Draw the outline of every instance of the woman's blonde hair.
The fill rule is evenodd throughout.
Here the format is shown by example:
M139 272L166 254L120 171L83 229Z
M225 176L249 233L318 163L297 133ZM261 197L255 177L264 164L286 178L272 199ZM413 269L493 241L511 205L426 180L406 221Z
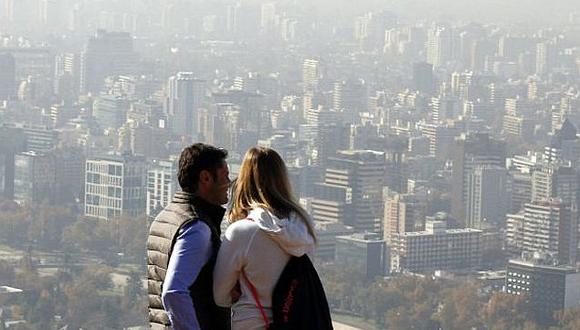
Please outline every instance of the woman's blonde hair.
M307 213L293 198L291 187L288 177L287 169L284 162L278 153L273 149L262 147L253 147L247 151L243 160L238 177L233 188L232 201L232 205L228 213L228 218L231 223L247 217L250 210L257 207L264 208L280 218L288 217L293 212L297 213L300 219L307 225L308 231L316 241L315 231Z

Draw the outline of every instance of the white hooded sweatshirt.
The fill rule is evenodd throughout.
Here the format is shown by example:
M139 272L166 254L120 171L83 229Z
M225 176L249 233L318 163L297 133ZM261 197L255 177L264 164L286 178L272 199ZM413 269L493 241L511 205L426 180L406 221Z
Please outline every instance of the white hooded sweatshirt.
M236 221L227 228L218 256L214 272L214 298L217 305L232 308L232 329L264 329L264 321L248 286L242 275L243 270L258 292L259 298L271 322L272 318L271 308L272 292L277 281L290 256L300 256L313 251L315 243L313 238L309 233L306 225L295 212L287 218L280 219L270 212L261 208L255 208L249 214L247 219ZM232 305L230 293L239 281L242 293L240 299Z

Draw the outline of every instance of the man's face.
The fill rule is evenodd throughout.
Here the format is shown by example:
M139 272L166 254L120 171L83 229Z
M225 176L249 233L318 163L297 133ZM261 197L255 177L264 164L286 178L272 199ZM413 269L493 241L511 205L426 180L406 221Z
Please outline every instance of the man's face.
M208 201L214 204L218 205L222 205L228 203L228 190L230 185L229 170L227 163L224 161L223 165L215 170L215 181L212 177L211 183L208 188Z

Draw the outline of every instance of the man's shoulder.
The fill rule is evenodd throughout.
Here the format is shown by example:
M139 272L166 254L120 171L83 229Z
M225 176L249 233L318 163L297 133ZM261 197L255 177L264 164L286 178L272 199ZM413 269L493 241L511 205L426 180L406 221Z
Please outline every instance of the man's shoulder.
M194 218L185 224L183 226L180 230L180 237L195 237L196 239L209 240L211 239L211 230L208 224L198 218Z

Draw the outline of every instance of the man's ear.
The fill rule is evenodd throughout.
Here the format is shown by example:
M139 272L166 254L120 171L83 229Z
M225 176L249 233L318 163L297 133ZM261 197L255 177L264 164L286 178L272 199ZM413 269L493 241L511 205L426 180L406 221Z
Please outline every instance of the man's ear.
M206 184L210 182L213 178L210 172L206 170L202 170L200 173L199 182L201 184Z

